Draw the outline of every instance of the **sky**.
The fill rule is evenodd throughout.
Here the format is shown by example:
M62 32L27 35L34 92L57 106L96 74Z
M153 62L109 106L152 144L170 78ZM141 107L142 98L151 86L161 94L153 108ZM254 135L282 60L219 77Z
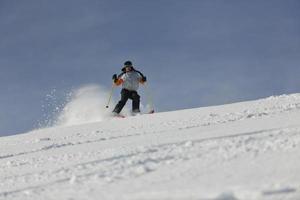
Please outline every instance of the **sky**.
M67 93L73 89L88 84L97 84L110 89L112 74L119 73L125 60L131 60L136 68L144 73L147 77L157 111L166 111L223 104L255 99L276 95L300 92L300 0L253 0L249 1L233 0L222 1L218 0L95 0L0 0L0 136L17 134L31 130L51 111L57 102L63 102ZM54 95L49 101L49 93ZM115 91L116 99L119 93ZM45 106L50 101L51 106Z

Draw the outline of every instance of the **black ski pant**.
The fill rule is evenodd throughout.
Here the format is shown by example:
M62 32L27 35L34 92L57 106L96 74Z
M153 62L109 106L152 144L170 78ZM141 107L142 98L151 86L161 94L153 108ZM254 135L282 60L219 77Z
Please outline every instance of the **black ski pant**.
M132 101L132 111L135 112L140 112L140 108L139 110L140 104L140 97L137 92L138 91L130 91L126 89L122 89L121 92L121 99L115 107L113 111L114 112L119 114L125 105L128 99L131 99Z

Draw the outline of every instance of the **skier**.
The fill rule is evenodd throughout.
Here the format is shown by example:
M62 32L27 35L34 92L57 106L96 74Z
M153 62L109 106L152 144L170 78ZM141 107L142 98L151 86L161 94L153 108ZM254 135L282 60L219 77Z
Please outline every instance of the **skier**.
M120 75L114 74L113 76L113 80L115 85L118 86L122 84L121 97L121 99L115 107L113 111L113 114L117 116L121 111L125 105L128 99L132 99L132 113L136 114L141 112L140 111L140 97L137 91L139 87L139 83L144 84L147 80L145 76L140 72L134 69L133 65L131 61L125 61L123 69L122 67L122 72Z

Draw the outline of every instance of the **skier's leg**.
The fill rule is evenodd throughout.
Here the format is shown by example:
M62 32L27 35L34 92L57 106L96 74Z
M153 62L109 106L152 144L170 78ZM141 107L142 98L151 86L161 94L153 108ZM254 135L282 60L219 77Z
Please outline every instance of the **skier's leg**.
M131 95L132 103L132 112L136 113L140 112L140 97L136 91L133 91Z
M121 94L121 99L115 107L113 111L114 112L119 114L125 105L130 95L130 92L128 90L124 89L122 89Z

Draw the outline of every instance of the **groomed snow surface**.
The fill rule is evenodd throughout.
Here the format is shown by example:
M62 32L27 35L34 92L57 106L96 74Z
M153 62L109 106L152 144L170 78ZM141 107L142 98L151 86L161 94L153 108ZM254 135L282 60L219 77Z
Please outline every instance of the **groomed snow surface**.
M72 200L98 199L135 200L155 200L159 199L192 200L262 200L300 199L300 94L278 96L260 100L227 105L137 116L123 119L115 118L108 118L100 122L72 126L56 127L34 131L24 134L0 138L0 199L35 200Z

